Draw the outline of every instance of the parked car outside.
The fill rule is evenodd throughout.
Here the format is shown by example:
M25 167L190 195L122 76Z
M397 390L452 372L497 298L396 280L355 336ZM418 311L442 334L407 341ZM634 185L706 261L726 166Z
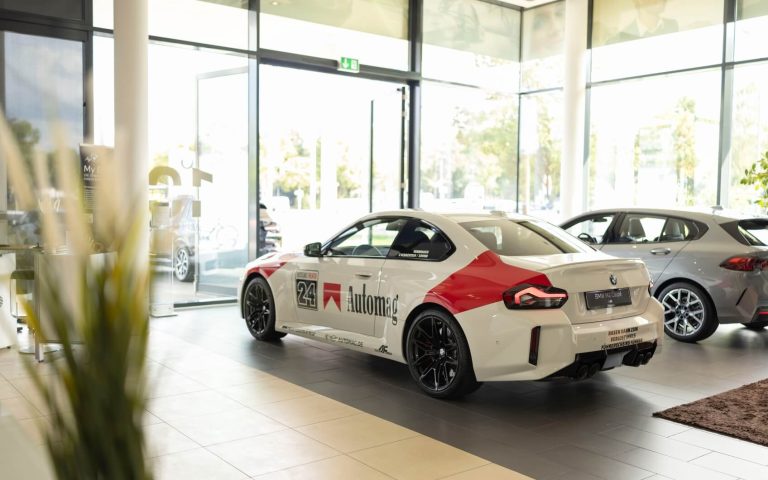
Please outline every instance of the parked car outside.
M182 282L192 282L197 268L197 257L196 238L198 236L202 253L211 252L218 255L224 252L242 252L242 257L247 260L247 240L232 226L217 224L198 232L198 224L193 216L193 206L194 198L190 195L179 195L170 202L156 202L153 211L153 219L150 238L150 250L156 264L171 263L175 279ZM270 215L266 206L260 202L259 226L257 231L259 248L257 256L277 251L280 247L281 238L280 227Z
M650 296L648 271L640 260L610 257L586 245L551 224L523 215L483 214L437 214L420 211L404 210L365 215L323 244L308 244L302 253L271 254L248 263L238 294L243 319L250 333L260 341L276 340L289 333L406 363L416 384L427 394L439 398L457 397L475 390L482 381L536 380L551 377L588 378L597 372L625 365L638 366L646 364L656 351L662 333L660 304Z
M664 305L664 328L667 335L684 342L696 342L707 338L715 332L719 324L741 323L749 329L761 330L768 325L768 218L742 218L734 214L727 214L716 208L708 211L629 208L590 211L561 223L562 228L583 241L605 253L619 257L643 259L653 279L652 293Z

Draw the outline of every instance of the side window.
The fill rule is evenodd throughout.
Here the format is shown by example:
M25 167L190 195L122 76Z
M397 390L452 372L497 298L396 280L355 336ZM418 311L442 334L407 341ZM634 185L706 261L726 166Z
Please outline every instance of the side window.
M453 246L443 233L436 228L424 222L417 220L412 220L403 229L389 253L389 258L439 261L448 257L453 250Z
M374 219L354 226L344 232L332 241L326 249L325 254L329 256L348 256L382 258L386 257L395 238L406 223L408 219L398 218L386 218L384 219Z
M673 218L669 218L666 223L662 232L660 239L661 242L684 241L690 239L694 234L692 226L689 222L681 219Z
M610 214L608 215L593 216L576 223L565 229L569 233L587 243L594 244L599 244L603 242L615 215Z
M617 240L618 243L644 243L657 242L661 241L662 231L665 225L667 219L663 217L653 216L638 214L627 214L622 221Z

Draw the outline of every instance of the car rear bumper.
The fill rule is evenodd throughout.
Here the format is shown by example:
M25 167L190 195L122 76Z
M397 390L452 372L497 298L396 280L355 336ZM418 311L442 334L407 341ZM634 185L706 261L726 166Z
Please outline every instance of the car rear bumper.
M631 358L633 352L644 355L637 364L642 364L648 353L655 354L659 352L663 334L663 310L661 305L653 299L641 314L605 321L572 325L565 313L558 309L512 313L502 305L496 310L488 310L486 316L476 312L469 318L459 319L469 344L476 376L479 381L537 380L550 377L575 365L577 372L587 358L591 363L598 363L601 370L624 364L634 364L638 358ZM538 327L538 348L533 356L532 332Z
M645 342L627 347L622 347L577 354L574 362L566 367L554 373L548 377L564 377L581 380L591 377L599 371L611 369L623 365L636 367L647 364L657 351L657 340L650 342Z

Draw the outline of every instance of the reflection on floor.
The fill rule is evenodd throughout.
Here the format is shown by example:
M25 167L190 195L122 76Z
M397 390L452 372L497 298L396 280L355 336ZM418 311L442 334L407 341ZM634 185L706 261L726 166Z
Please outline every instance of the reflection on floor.
M580 382L567 381L490 383L462 401L448 402L433 400L418 392L405 366L379 358L291 336L273 344L257 342L250 338L234 306L181 311L180 316L153 320L153 333L188 342L196 347L187 354L191 360L197 351L213 352L291 383L291 388L305 389L503 466L538 479L700 479L768 479L768 448L650 417L655 411L711 395L768 377L768 331L753 332L736 325L721 326L714 336L700 344L683 344L666 338L662 352L643 368L624 367L597 375L591 380ZM238 374L212 364L208 367L223 378ZM407 450L392 452L400 464L407 465ZM432 462L436 470L442 459Z
M448 445L309 390L217 353L158 328L151 335L150 360L151 397L145 421L150 455L155 459L157 479L279 479L284 478L307 479L413 479L432 478L469 479L522 479L526 477ZM16 350L1 350L0 355L0 415L12 416L42 452L43 440L38 427L45 424L47 409L35 392ZM45 362L35 367L45 371L58 356L50 353ZM235 311L229 307L218 310L228 316ZM180 316L188 321L191 311ZM159 327L168 323L153 320Z

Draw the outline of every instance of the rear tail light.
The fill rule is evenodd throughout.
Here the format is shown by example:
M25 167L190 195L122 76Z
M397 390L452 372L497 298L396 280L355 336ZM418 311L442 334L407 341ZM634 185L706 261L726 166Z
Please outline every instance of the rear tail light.
M738 271L743 271L747 272L752 271L759 271L768 267L768 259L755 256L745 255L737 255L739 256L734 256L727 259L720 264L721 267L729 270Z
M502 296L506 307L510 309L541 309L560 308L569 299L566 291L555 287L529 284L523 284L514 287L504 292Z

